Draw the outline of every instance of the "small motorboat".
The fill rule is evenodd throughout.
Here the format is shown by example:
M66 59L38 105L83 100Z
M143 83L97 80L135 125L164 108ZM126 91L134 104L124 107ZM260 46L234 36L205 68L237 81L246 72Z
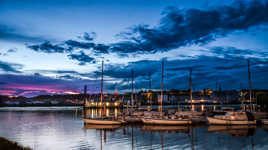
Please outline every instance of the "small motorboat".
M253 115L249 112L228 112L224 115L216 115L213 117L207 117L207 119L210 124L221 125L255 125L257 121L255 119Z

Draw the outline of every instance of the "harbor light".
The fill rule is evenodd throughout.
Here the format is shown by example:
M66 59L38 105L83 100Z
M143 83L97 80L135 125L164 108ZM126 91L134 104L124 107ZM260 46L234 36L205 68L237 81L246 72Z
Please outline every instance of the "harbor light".
M109 107L110 103L109 105L109 102L106 102L106 106Z
M118 107L116 106L120 105L116 102L114 104L114 106Z
M205 105L201 105L201 111L204 111L205 109Z

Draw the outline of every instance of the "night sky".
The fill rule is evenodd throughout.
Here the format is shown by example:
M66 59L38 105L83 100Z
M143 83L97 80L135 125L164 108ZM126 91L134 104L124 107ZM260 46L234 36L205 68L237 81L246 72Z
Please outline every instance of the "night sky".
M161 60L164 59L165 65L165 77L164 86L166 90L177 89L188 89L189 68L193 68L193 90L199 90L206 88L216 88L216 82L225 90L248 88L247 59L251 62L253 89L268 89L268 0L212 0L85 0L0 0L0 94L7 95L25 96L29 97L44 94L60 94L81 92L84 84L88 84L88 92L95 93L99 92L99 85L101 64L104 60L104 92L125 92L130 90L130 71L134 70L136 91L148 88L149 73L152 79L152 89L159 90L161 77Z

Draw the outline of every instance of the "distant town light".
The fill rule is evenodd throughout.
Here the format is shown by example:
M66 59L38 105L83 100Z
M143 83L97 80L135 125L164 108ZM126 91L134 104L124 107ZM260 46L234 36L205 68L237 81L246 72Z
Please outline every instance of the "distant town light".
M79 92L69 91L65 91L64 94L75 94L73 95L81 94Z

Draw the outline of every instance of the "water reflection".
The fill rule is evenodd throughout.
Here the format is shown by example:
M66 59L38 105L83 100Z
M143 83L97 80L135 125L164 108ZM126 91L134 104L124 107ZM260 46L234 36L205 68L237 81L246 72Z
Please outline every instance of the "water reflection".
M244 137L253 136L255 132L257 127L255 126L239 126L241 125L233 126L224 126L214 125L210 125L208 128L208 132L215 132L221 134L227 134L234 137Z
M122 110L121 110L117 108L107 108L103 109L87 109L83 110L83 116L86 118L98 118L103 116L110 117L117 117L119 113L121 113Z
M268 149L267 140L268 142L268 126L261 127L249 126L236 126L232 127L220 126L151 126L145 125L125 126L115 125L117 126L84 125L82 118L83 111L79 108L73 108L73 109L61 107L62 108L53 108L53 110L45 109L27 108L27 110L4 110L0 110L0 136L7 138L11 140L17 141L24 146L28 146L34 149L40 150L55 149L59 150L74 149L101 149L105 150L108 149L112 150L123 149L137 149L141 150L154 149L193 149L210 150L219 148L220 145L222 149L250 149L254 148L263 150ZM90 110L86 115L95 116L101 113L99 110ZM111 110L105 111L106 115L111 115L122 112L119 110Z

